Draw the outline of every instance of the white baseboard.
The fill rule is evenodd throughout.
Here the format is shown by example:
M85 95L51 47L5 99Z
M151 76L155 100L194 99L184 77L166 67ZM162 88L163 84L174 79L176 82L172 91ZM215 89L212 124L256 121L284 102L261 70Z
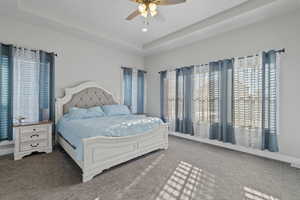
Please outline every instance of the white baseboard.
M14 146L12 143L11 145L1 146L0 147L0 156L7 155L8 154L12 154L14 151Z
M288 163L292 166L290 167L300 168L300 159L278 153L271 152L266 150L264 151L256 149L253 149L241 146L235 145L229 143L225 143L214 140L200 138L193 136L180 133L173 132L169 132L169 136L170 135L190 140L212 145L229 149L257 156L270 159Z
M300 163L291 163L291 167L297 168L300 169Z
M1 141L0 144L0 156L6 155L8 154L12 154L14 150L14 142L12 141L4 140L6 141Z

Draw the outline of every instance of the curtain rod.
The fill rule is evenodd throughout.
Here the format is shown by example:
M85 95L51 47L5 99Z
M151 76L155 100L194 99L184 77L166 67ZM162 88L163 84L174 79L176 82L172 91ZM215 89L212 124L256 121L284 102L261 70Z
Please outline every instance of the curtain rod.
M15 48L28 50L36 52L37 51L42 51L47 52L45 51L44 50L36 49L31 49L27 48L17 47L15 45ZM48 52L46 53L54 54L57 58L58 56L58 54L54 52Z
M285 53L285 48L281 48L283 49L275 50L276 53ZM175 70L185 68L187 67L178 67L180 68L174 68L170 70ZM257 53L256 55L246 56L248 58L255 56L259 56L258 55ZM158 73L161 73L167 71L169 70L161 70L163 71L159 71ZM210 64L200 64L202 65L198 65L201 66L206 66ZM238 59L242 59L246 57L238 57ZM194 66L195 65L192 65L188 67Z
M1 44L9 46L11 45L16 48L21 49L23 48L24 49L36 52L37 51L43 51L48 53L53 54L57 57L58 57L58 54L54 52L48 52L43 50L30 48L24 48L26 47L22 48L24 47L18 47L18 45L10 44L0 43Z
M135 69L139 71L143 71L141 72L147 73L147 71L140 69L136 68L124 67L122 65L121 69Z

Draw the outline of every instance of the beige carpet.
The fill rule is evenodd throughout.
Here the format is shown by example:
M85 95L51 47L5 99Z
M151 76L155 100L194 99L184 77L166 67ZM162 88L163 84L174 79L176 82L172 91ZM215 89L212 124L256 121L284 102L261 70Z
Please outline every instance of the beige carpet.
M0 200L7 200L77 200L164 200L251 200L300 200L300 170L295 169L286 164L224 149L190 141L173 137L169 137L169 149L165 151L158 151L118 166L106 171L89 182L84 184L81 183L80 169L76 165L63 151L59 149L50 154L37 154L18 161L13 161L11 156L0 157Z

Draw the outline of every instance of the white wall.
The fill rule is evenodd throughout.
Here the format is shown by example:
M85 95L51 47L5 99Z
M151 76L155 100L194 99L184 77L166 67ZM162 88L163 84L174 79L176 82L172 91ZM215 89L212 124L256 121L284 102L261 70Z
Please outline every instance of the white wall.
M35 48L57 53L58 57L56 59L56 79L55 83L56 87L56 96L61 96L63 93L63 88L72 86L86 80L95 80L102 86L113 93L117 98L120 97L121 91L121 73L120 68L122 65L140 68L143 68L143 57L119 50L78 38L64 33L58 32L38 26L26 24L1 17L0 22L1 31L0 32L0 42L5 43L10 43L31 48Z
M300 120L300 94L299 90L300 84L300 12L274 18L214 37L191 45L176 49L157 55L149 56L145 58L145 67L148 72L148 102L148 112L155 115L159 115L159 76L158 72L165 69L196 64L204 64L216 60L224 58L230 58L236 56L242 56L251 55L262 50L286 48L286 55L284 58L280 76L280 132L279 139L280 153L286 155L292 156L300 158L300 133L299 128Z

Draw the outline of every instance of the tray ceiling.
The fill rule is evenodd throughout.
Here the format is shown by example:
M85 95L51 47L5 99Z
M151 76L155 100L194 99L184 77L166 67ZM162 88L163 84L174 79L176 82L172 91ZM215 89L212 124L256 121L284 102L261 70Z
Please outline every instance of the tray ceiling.
M50 25L63 31L73 32L89 38L105 40L139 51L144 52L156 46L160 46L164 42L169 43L178 37L179 38L196 31L195 27L198 25L197 32L201 27L201 23L210 23L209 26L219 23L223 20L227 20L247 12L264 7L269 4L286 0L189 0L185 3L171 6L160 6L158 11L161 15L151 20L149 30L146 34L141 31L143 24L143 17L138 17L131 21L125 21L126 16L137 8L137 4L133 3L128 0L36 0L1 0L0 5L6 14L11 13L8 10L16 12L19 17L26 16L28 20L34 21L37 23ZM235 15L228 17L228 12L232 10L240 10L240 12L235 11ZM215 16L220 16L214 21ZM214 24L210 24L212 20Z

